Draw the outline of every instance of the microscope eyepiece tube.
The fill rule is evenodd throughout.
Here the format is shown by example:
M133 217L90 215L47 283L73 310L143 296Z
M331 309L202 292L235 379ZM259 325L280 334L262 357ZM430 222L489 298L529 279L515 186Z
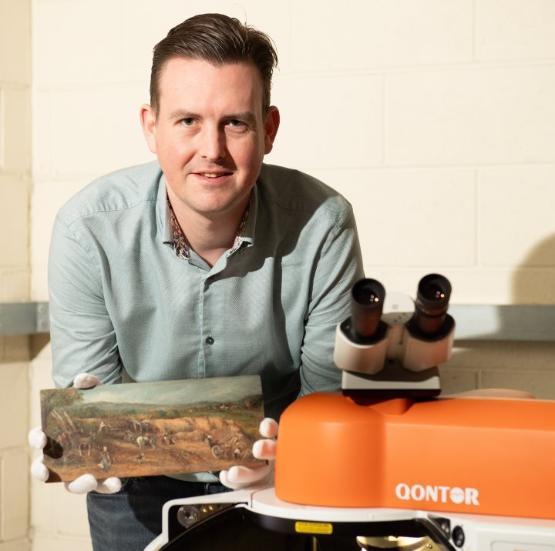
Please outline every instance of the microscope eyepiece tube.
M447 314L451 292L451 284L447 278L439 274L428 274L421 279L418 285L414 316L411 321L413 326L420 332L425 335L434 335L442 331Z
M438 366L445 362L450 358L454 336L455 324L454 319L447 313L451 292L451 285L447 278L438 274L429 274L422 278L418 285L414 314L405 326L407 330L403 342L404 348L402 364L405 368L415 372Z
M386 360L388 325L381 320L385 296L385 289L381 283L373 279L364 278L356 282L351 289L351 316L337 325L334 352L334 363L340 370L363 373L368 375L375 374L383 368Z
M375 336L379 328L385 297L385 289L381 283L376 280L366 278L358 281L353 287L351 293L351 324L350 331L352 340L356 342L364 341L370 339Z

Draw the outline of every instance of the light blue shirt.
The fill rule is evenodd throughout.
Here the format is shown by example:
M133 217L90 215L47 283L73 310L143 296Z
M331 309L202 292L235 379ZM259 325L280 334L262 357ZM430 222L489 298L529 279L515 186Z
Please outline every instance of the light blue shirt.
M91 183L70 200L57 215L50 249L49 274L53 376L58 387L70 386L75 375L84 371L96 374L106 384L125 380L146 381L254 374L261 375L267 415L277 418L285 406L299 394L339 388L340 372L332 362L335 326L349 315L350 287L362 274L360 251L351 205L335 191L305 173L265 164L251 195L249 216L238 238L241 245L224 253L212 268L192 250L189 259L177 257L173 248L164 176L156 162L114 172Z

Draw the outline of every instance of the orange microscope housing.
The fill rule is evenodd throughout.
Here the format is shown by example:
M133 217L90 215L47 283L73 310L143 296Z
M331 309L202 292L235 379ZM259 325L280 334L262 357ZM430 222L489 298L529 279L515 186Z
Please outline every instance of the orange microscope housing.
M281 421L275 479L276 495L286 502L333 507L365 507L416 508L426 510L555 519L555 403L546 401L503 399L439 399L435 401L415 402L409 399L395 399L367 404L358 402L355 397L330 394L315 394L300 399L288 409Z
M335 508L395 508L555 520L555 401L488 396L441 397L437 367L450 356L455 323L447 312L451 286L443 276L431 273L420 281L413 313L407 314L397 305L382 317L385 291L378 281L366 279L358 282L352 290L352 315L337 328L334 363L343 370L342 393L315 393L301 398L285 411L281 418L276 461L275 494L283 502Z

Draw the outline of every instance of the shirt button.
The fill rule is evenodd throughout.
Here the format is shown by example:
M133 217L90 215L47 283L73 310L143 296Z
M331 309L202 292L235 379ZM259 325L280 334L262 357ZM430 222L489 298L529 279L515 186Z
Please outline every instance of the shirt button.
M212 345L215 342L213 337L210 336L205 339L206 344Z

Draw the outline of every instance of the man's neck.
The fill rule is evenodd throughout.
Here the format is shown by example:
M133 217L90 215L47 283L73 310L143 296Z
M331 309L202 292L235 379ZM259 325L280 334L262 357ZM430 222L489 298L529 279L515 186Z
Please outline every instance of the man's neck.
M190 209L168 196L177 221L192 249L212 267L225 251L232 247L236 237L238 228L245 210L248 204L249 197L235 208L228 212L208 216Z

